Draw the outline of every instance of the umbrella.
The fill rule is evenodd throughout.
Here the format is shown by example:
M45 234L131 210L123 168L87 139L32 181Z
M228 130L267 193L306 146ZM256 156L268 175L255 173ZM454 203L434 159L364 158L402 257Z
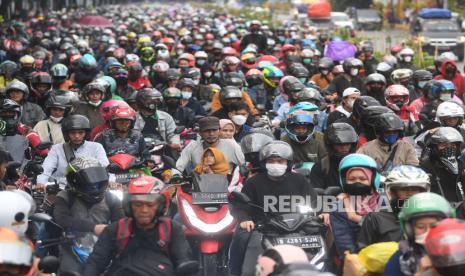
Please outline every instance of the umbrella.
M81 25L97 27L107 27L112 25L112 21L109 19L105 17L96 15L87 15L89 16L84 16L79 19L79 24Z
M326 47L325 51L324 56L332 59L335 61L341 61L351 57L354 57L357 50L357 49L354 45L349 42L345 41L331 41Z

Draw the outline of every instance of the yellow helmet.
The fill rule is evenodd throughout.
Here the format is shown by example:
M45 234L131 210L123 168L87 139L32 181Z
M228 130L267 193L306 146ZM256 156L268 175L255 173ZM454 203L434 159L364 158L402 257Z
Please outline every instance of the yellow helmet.
M127 38L129 39L133 39L137 37L137 34L134 32L130 32L127 34Z
M33 64L35 60L34 59L31 55L25 55L21 57L19 61L20 61L21 64Z

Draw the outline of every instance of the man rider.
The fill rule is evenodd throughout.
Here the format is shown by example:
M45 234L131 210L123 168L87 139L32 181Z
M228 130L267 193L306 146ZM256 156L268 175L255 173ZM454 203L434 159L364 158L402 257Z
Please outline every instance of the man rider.
M105 99L105 95L106 91L105 87L100 83L96 81L92 81L92 82L84 86L82 93L84 101L78 102L74 109L73 114L79 114L84 116L89 119L91 129L105 122L104 121L99 111L99 107Z
M265 51L267 47L267 39L265 35L264 35L260 32L261 28L261 24L259 20L254 20L250 22L249 29L250 33L244 36L241 41L240 46L240 50L241 52L251 44L253 44L257 46L257 52L259 53L263 53L264 49Z
M190 247L184 235L182 227L173 220L161 218L165 212L167 199L162 193L165 184L157 178L149 176L144 176L132 180L128 186L128 191L124 196L123 205L124 211L128 218L110 225L103 231L94 247L93 251L87 262L83 275L94 276L105 274L118 276L129 275L175 275L176 267L185 262L191 260ZM162 240L160 229L162 223L170 223L168 235L167 244ZM123 247L120 229L121 222L125 223L125 230L129 231Z
M193 127L195 116L195 114L193 110L187 107L182 106L181 103L182 95L181 91L177 88L173 87L174 88L168 88L163 91L163 99L165 103L165 111L173 117L177 126L184 126L188 128Z
M19 81L16 81L11 83L7 86L5 90L5 97L14 101L21 106L21 115L20 122L30 127L32 127L39 121L45 118L45 114L40 106L27 100L29 94L29 90L26 84Z
M62 121L62 128L63 136L66 142L64 143L53 145L43 163L43 173L37 177L37 183L42 185L48 182L50 177L55 180L62 181L65 175L65 170L71 160L77 157L87 156L97 159L100 164L105 167L109 164L106 153L101 144L94 142L86 141L86 140L90 133L90 124L88 119L81 115L70 115Z

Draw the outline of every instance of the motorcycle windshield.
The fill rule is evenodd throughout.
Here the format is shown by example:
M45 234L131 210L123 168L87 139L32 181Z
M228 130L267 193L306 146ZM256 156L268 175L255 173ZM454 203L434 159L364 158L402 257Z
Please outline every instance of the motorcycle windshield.
M203 174L201 175L197 175L194 179L194 187L195 191L206 193L223 193L227 192L228 185L228 181L227 177L223 175L213 174Z

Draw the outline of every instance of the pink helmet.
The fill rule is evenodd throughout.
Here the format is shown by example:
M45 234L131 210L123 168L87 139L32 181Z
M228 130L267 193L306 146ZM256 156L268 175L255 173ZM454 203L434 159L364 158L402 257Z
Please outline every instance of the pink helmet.
M393 84L395 85L390 85L385 91L384 93L386 101L387 106L393 110L395 111L399 111L399 109L403 106L408 104L409 102L409 91L405 86L398 84Z
M117 100L107 100L109 101L105 101L100 107L99 110L105 122L109 121L111 119L113 112L114 109L119 106L129 106L125 101Z
M238 65L240 63L240 59L234 56L228 56L224 58L223 64L226 65Z
M257 271L256 275L266 276L274 272L275 268L286 264L295 263L308 263L309 261L305 251L301 248L295 246L289 245L278 245L268 249L258 258L256 267Z
M287 79L291 77L290 75L286 76L285 76L280 79L279 84L279 91L282 93L284 93L284 86L283 88L284 83Z

